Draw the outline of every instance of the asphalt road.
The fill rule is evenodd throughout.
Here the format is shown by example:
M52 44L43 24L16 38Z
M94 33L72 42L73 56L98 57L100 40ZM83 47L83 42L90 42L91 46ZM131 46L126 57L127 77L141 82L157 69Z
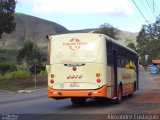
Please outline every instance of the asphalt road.
M139 84L140 88L138 92L136 92L132 98L126 97L123 100L121 104L117 105L109 102L97 100L91 100L90 98L84 106L73 106L70 101L70 99L59 100L55 100L47 97L47 88L43 89L37 90L31 93L20 93L4 91L0 91L0 112L1 114L0 119L5 120L7 120L4 118L14 118L19 117L19 119L18 120L22 117L22 119L39 119L45 117L46 120L50 118L59 119L71 119L80 119L105 120L108 118L107 114L117 114L115 113L124 114L133 114L133 113L137 114L142 113L146 114L151 113L160 114L160 87L159 80L160 82L160 77L156 75L154 76L140 69L140 73L139 78L140 79ZM160 119L160 116L156 116L158 118Z

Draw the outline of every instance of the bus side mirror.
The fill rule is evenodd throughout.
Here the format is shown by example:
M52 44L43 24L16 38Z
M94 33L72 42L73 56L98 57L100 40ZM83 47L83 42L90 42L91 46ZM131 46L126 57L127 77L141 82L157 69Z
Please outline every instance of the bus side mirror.
M49 36L47 34L46 36L47 40L49 40Z

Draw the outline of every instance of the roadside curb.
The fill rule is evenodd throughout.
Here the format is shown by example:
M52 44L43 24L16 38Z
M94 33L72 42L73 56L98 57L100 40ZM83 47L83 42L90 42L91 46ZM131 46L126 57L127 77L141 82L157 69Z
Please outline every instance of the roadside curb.
M19 90L18 93L33 93L35 91L33 90Z
M38 89L28 90L18 90L17 93L31 93L36 92L41 90L45 90L46 92L46 88L42 88Z

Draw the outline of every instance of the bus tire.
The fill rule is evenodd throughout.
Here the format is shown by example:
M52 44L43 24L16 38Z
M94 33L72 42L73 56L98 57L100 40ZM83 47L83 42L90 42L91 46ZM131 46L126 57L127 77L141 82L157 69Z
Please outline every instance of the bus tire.
M133 93L129 93L131 94L128 94L128 97L133 97Z
M86 100L86 98L71 98L71 101L73 105L81 105L85 104Z
M120 86L118 90L118 94L117 98L115 102L117 103L115 104L120 104L122 100L122 87Z
M138 83L134 82L134 93L137 89L137 84Z

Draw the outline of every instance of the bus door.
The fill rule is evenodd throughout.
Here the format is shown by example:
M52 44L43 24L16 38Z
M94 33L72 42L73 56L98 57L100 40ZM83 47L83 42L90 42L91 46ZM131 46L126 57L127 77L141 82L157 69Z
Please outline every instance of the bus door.
M118 80L117 75L118 77L117 72L117 57L118 59L117 54L117 50L113 49L112 53L113 53L112 59L113 63L114 75L114 96L117 97L118 81L117 78Z

